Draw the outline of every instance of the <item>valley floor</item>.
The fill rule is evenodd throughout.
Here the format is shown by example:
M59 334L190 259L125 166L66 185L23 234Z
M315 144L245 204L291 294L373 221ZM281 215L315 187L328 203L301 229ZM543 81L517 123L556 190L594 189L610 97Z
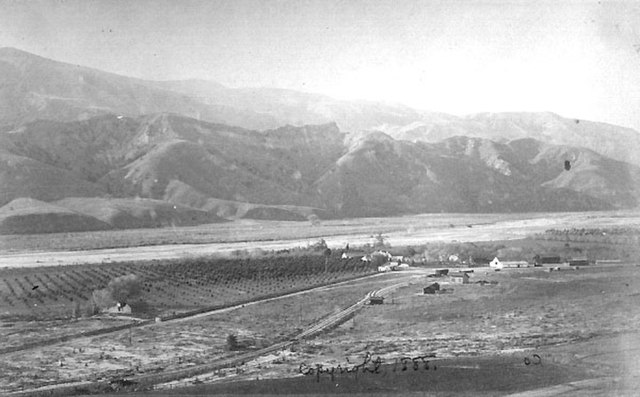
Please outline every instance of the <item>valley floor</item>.
M4 391L46 384L46 380L67 381L153 374L203 363L214 363L225 355L225 336L232 331L256 347L267 346L284 333L303 327L362 298L369 291L403 283L400 287L387 292L385 304L366 306L338 328L287 348L226 369L220 369L175 382L159 384L151 394L187 395L232 394L283 394L376 393L402 395L409 393L430 392L440 395L502 395L557 386L557 390L533 395L584 395L632 395L637 388L640 369L635 358L640 337L637 332L640 316L637 299L640 294L640 279L637 262L552 271L542 268L508 269L498 272L485 268L473 270L470 284L442 284L450 293L423 296L422 288L435 280L426 276L433 270L420 268L311 292L301 297L290 297L248 306L227 312L182 322L64 343L32 352L8 354L3 356ZM368 368L380 357L380 374L367 373L319 374L301 375L301 368L351 367L363 363L368 351L371 355ZM425 360L429 361L429 369L424 369ZM482 280L495 283L481 285ZM407 369L402 371L404 357Z
M0 236L0 267L32 267L179 258L215 254L230 255L236 251L282 250L313 245L322 237L330 248L342 248L349 244L353 247L373 243L375 234L382 233L386 241L393 246L417 245L432 242L472 242L517 239L550 229L597 227L624 227L640 223L640 212L591 212L586 213L475 214L433 214L388 218L368 218L326 221L317 227L305 222L241 221L225 224L186 228L129 230L114 232L95 232L23 236ZM118 248L104 248L106 244Z
M473 274L472 281L486 280L498 283L445 286L454 290L452 294L422 295L421 290L428 280L418 278L394 293L391 301L379 306L370 306L336 330L303 344L293 351L286 351L257 364L248 363L240 374L231 376L244 383L229 384L227 375L214 374L199 377L197 381L212 384L180 389L179 393L223 393L252 394L285 392L296 394L355 392L365 393L369 390L382 393L431 392L441 395L505 395L516 392L538 389L589 379L594 381L532 395L609 395L633 395L637 389L640 372L636 357L640 342L637 326L640 322L640 310L635 303L640 293L640 278L636 264L620 266L605 266L550 272L540 269L525 269ZM332 382L329 373L301 375L300 364L306 369L321 365L327 369L360 364L368 351L388 365L384 375L377 377L370 373L361 374L359 381L353 373L336 374ZM401 374L401 357L419 357L434 354L430 360L431 370L435 364L440 372L422 370L423 361L418 360L421 372L414 372L410 360L407 371L414 376L400 381L391 369L393 365ZM263 380L294 377L288 380ZM339 390L330 386L340 384ZM175 383L166 388L181 386ZM186 382L198 383L192 378Z
M288 394L375 393L403 395L428 392L438 395L504 395L531 391L532 395L632 395L639 388L640 368L635 357L639 344L640 309L637 304L640 293L640 263L635 255L589 266L553 268L473 269L469 284L452 284L450 279L429 277L435 269L415 266L406 271L392 272L319 288L293 296L286 296L174 322L169 321L98 336L90 336L0 356L0 393L29 392L40 387L52 387L42 392L55 392L57 385L76 382L80 390L90 384L116 388L125 379L155 378L153 391L136 390L136 383L121 385L124 391L174 395L243 394ZM558 214L427 216L325 222L317 229L298 223L239 223L224 231L209 229L213 243L189 245L159 245L92 251L73 251L87 246L68 241L64 251L28 252L24 249L0 254L7 288L14 283L15 272L53 272L72 268L39 268L46 265L69 265L78 262L108 263L123 260L157 259L164 253L168 258L230 252L235 249L276 250L315 244L321 235L332 249L371 243L378 232L394 247L430 242L513 240L549 229L578 229L570 245L587 244L618 251L624 246L590 234L578 243L581 228L629 230L630 225L640 224L639 213L568 213ZM304 339L226 367L219 366L230 354L228 335L235 335L241 352L257 352L284 341L362 299L373 290L385 290L383 305L366 305L340 325L310 339ZM95 318L73 320L0 322L6 346L21 343L21 339L38 340L80 329L90 330L126 320L103 320ZM335 373L335 368L353 367L364 361L370 353L369 369L379 357L382 374L366 372ZM185 369L216 367L178 380L163 381L163 374ZM425 296L422 289L434 282L440 282L443 293ZM179 284L170 289L177 295L202 287ZM326 260L320 256L315 274L327 278ZM207 283L211 299L219 297L222 286ZM564 240L542 240L540 244L569 246ZM275 256L264 261L270 266L284 259ZM265 288L267 275L253 281ZM335 374L308 372L320 367ZM46 236L35 236L32 241L46 242ZM358 269L352 271L367 274L376 270ZM102 271L113 265L94 265ZM199 266L216 268L204 260ZM245 233L230 233L234 226ZM61 283L52 278L51 289ZM12 267L29 267L33 269L8 269ZM422 367L428 359L430 368ZM196 234L202 229L189 229Z

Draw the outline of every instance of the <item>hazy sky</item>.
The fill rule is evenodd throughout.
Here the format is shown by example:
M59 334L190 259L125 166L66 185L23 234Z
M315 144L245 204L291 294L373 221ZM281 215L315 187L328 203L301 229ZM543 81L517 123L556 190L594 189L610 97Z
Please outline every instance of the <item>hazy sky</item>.
M14 47L61 61L89 66L121 74L157 80L197 78L217 81L229 86L269 86L323 93L340 98L359 98L403 103L421 109L459 114L489 111L553 111L565 116L611 122L640 129L640 1L615 2L607 1L375 1L346 0L288 1L251 0L245 1L0 1L0 46Z

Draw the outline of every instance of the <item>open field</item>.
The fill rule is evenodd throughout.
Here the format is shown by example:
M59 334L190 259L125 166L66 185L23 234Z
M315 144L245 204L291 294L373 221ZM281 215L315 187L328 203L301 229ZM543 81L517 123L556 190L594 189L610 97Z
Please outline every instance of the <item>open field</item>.
M474 214L434 214L389 218L368 218L325 221L319 226L301 222L243 221L197 227L76 233L24 236L0 236L0 267L52 266L91 263L102 263L190 257L214 254L229 254L241 250L281 250L312 245L320 238L324 238L331 249L341 248L348 244L355 246L373 243L373 236L381 232L392 246L418 245L430 242L466 241L470 242L517 239L549 229L592 227L623 227L640 223L640 212L595 212L591 213Z
M312 394L385 392L405 395L427 391L443 395L500 395L550 387L603 395L614 389L619 396L637 388L640 371L633 355L639 341L640 310L636 304L640 294L635 219L601 214L563 214L553 217L486 219L473 224L452 226L443 218L408 220L396 217L387 222L343 226L343 234L323 237L332 248L374 243L375 225L387 227L384 241L402 253L404 241L420 247L416 255L446 256L457 252L469 256L467 249L525 255L536 252L617 260L612 263L550 271L545 268L505 269L499 272L475 266L469 284L450 284L451 280L427 277L435 266L462 267L461 263L438 262L422 267L419 261L407 271L376 274L376 267L355 259L340 259L340 249L329 256L312 249L266 254L266 249L314 245L318 241L298 239L241 243L263 252L252 256L240 255L197 257L198 248L221 254L230 243L139 247L143 258L153 255L153 248L184 258L147 261L71 265L64 255L92 258L92 251L4 254L2 258L52 255L52 267L38 263L0 268L0 349L72 334L77 336L2 354L0 393L73 382L107 390L112 379L158 379L154 393ZM130 274L139 277L142 293L131 300L134 316L85 316L87 298L116 277ZM340 325L313 338L293 341L294 336L358 301L376 289L386 297L384 305L365 305ZM329 368L361 362L367 351L379 358L386 375L363 374L356 380L353 373L315 376L300 374L300 366ZM397 371L398 359L428 355L440 372ZM91 336L76 335L80 331L90 331L134 323L137 327ZM249 353L251 358L224 369L217 364L238 353ZM422 288L436 280L447 293L422 295ZM160 377L177 370L186 372L181 381L159 381ZM544 364L535 368L522 362L537 353ZM164 322L141 322L159 316ZM178 319L180 313L200 314ZM229 343L229 335L236 337L234 348ZM121 248L127 256L136 249ZM307 287L312 289L278 297ZM261 350L276 345L278 350Z
M165 395L201 395L217 393L242 394L277 394L387 393L402 395L411 392L431 392L437 395L505 395L526 390L542 389L541 395L634 395L639 385L640 368L636 359L640 338L637 328L640 318L637 299L640 294L640 278L636 265L585 268L550 273L541 269L525 269L473 274L472 281L485 280L497 281L496 285L476 284L445 286L454 290L452 294L421 295L421 288L428 280L413 279L410 285L394 292L393 303L369 307L338 328L315 339L256 363L248 363L239 373L202 375L181 384L204 382L204 385L176 389L180 384L167 385ZM388 366L378 374L335 373L334 378L328 373L304 375L300 374L300 363L307 369L321 365L328 370L339 365L343 368L362 363L367 351ZM419 373L412 370L413 361L408 361L408 372L393 372L392 364L398 365L400 358L422 356L434 354L429 360L431 366L438 365L438 371L423 371L421 360Z
M372 279L355 280L345 284L327 287L289 297L279 298L255 304L249 304L189 319L151 324L147 326L100 336L82 338L26 351L4 354L0 372L5 375L0 386L0 391L5 392L23 387L33 387L80 380L108 379L119 376L152 374L212 362L228 353L226 337L230 334L236 334L243 350L251 350L270 345L323 318L362 297L370 290L397 282L398 277L416 277L412 272L375 275ZM74 324L81 327L86 320Z
M298 297L281 298L207 316L63 343L31 352L4 355L5 392L18 387L85 379L107 379L157 373L215 361L227 354L225 337L233 332L248 351L272 344L289 334L359 299L368 291L404 282L405 286L388 293L385 304L366 307L354 317L332 331L238 366L159 386L152 394L185 395L220 393L243 394L385 393L399 394L428 391L444 395L501 395L572 383L576 386L558 386L562 390L573 390L575 395L611 395L633 395L640 372L635 356L640 336L637 332L640 316L637 299L640 294L640 277L635 264L586 267L552 272L538 268L511 269L497 272L476 268L468 285L447 285L445 280L437 280L453 293L422 296L421 288L435 279L426 277L429 269L397 272L306 293ZM301 375L300 368L351 366L361 364L367 352L381 359L381 374L361 373L358 378L352 373L336 374L332 383L331 374ZM402 357L415 357L434 354L428 361L439 369L425 371L420 360L420 373L414 371L410 360L407 371L402 371ZM498 284L477 285L480 280L493 281Z

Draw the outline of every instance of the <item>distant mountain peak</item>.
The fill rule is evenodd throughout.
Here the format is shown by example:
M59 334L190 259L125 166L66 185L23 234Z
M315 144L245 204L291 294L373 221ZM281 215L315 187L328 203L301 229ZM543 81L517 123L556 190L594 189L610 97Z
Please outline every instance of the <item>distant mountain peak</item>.
M48 58L29 52L19 49L12 47L0 47L0 61L7 62L13 62L19 60L23 62L27 61L36 62L44 62L52 64L59 63L57 64L62 64L63 62L58 61Z
M11 55L22 55L26 56L41 57L37 55L32 53L12 47L0 47L0 55L8 54Z

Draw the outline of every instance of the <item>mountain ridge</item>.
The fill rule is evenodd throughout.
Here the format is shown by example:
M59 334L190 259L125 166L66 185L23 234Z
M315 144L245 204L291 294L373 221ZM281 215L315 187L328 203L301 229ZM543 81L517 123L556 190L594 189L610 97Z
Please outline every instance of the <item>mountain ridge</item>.
M383 131L397 139L416 141L435 142L457 135L476 136L498 141L505 141L527 137L554 143L588 148L606 156L640 166L640 133L632 129L594 121L565 118L551 112L528 112L478 113L461 116L418 110L402 105L393 105L370 101L337 100L325 95L277 88L229 88L219 83L203 80L154 81L144 80L51 60L16 49L0 48L0 71L7 68L7 57L24 66L22 78L11 78L11 73L4 73L4 84L0 91L0 124L10 124L16 128L25 123L39 118L72 121L110 113L133 117L153 113L173 113L210 122L238 126L254 130L270 130L289 124L295 126L335 122L341 130L349 133ZM33 64L29 69L24 64Z
M21 199L34 204L34 214L9 212L6 230L39 230L32 220L40 222L47 207L54 219L75 219L82 231L91 225L111 228L195 224L247 217L295 220L340 217L378 216L433 212L587 211L637 207L640 200L640 133L610 124L564 118L552 112L479 113L462 117L416 111L404 106L358 101L337 101L326 96L279 89L231 89L217 83L187 82L150 82L53 61L17 50L0 49L0 81L0 148L0 207ZM75 212L72 218L63 208Z
M357 135L342 133L336 124L298 127L288 126L260 132L196 120L172 114L158 114L131 118L120 116L99 116L89 120L65 123L40 121L26 124L18 131L0 133L3 156L44 164L42 170L52 169L96 187L93 196L140 197L169 201L185 194L223 200L268 205L289 205L330 209L340 216L423 211L496 211L497 207L488 202L469 205L469 192L462 187L484 182L487 190L505 189L504 194L526 188L543 195L546 190L563 189L588 195L595 200L604 200L599 204L583 202L578 208L594 206L600 208L630 207L636 205L636 187L638 167L606 157L588 149L548 144L528 138L497 142L481 138L457 136L435 143L400 140L382 132ZM352 205L354 209L367 202L362 195L386 202L374 210L371 202L366 207L372 210L343 211L344 205ZM435 205L438 190L449 195L448 205ZM571 172L563 169L565 160L574 164ZM390 186L401 193L395 201ZM492 197L489 201L502 202L500 198ZM356 193L348 185L359 186ZM410 192L422 189L422 193Z

